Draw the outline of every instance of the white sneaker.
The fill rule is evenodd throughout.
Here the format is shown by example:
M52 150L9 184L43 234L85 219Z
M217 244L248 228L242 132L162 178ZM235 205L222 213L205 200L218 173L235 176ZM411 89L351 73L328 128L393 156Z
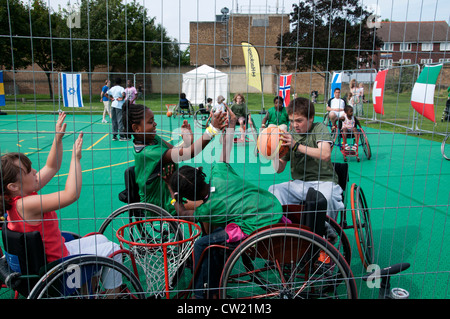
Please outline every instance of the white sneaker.
M106 119L102 119L102 123L108 123L108 121Z
M344 147L345 150L349 150L350 148L348 144L345 144Z

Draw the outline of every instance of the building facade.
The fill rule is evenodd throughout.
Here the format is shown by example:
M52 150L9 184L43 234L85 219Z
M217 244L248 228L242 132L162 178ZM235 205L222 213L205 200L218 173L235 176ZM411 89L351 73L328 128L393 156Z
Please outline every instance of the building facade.
M245 64L241 42L247 42L252 44L258 52L261 66L280 65L280 61L275 59L275 54L277 51L277 41L279 36L289 31L289 14L244 14L235 13L229 14L216 15L216 21L199 22L201 21L190 22L190 53L191 65L196 66L203 64L214 66L243 66Z
M377 35L383 40L384 44L377 57L377 66L381 69L385 69L394 66L409 64L428 64L444 62L450 62L450 31L448 23L444 21L402 22L391 21L387 22L381 22L380 27L377 31Z

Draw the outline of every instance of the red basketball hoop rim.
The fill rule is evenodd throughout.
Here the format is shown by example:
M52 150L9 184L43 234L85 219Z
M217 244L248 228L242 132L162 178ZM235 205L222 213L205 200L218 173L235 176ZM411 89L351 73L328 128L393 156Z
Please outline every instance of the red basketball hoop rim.
M152 219L137 221L127 224L119 228L116 233L116 236L120 242L125 243L131 246L139 246L152 248L168 246L177 245L183 244L187 242L193 241L200 236L201 232L200 226L195 223L188 221L180 219L170 218L159 218L155 219ZM140 243L128 240L124 238L125 229L130 228L138 224L151 223L156 221L163 222L177 222L181 224L189 224L189 231L190 237L183 240L163 243ZM194 230L198 230L195 233Z

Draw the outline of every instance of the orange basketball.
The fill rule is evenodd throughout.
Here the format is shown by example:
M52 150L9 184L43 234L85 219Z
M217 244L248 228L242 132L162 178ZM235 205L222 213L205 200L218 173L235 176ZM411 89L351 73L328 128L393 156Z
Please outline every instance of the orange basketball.
M282 133L287 133L277 127L268 127L262 131L259 135L257 142L257 146L260 154L264 157L271 160L275 158L278 154L279 158L283 157L289 150L289 146L280 146L284 142L280 138Z
M172 116L172 112L169 111L166 113L167 117L171 117Z

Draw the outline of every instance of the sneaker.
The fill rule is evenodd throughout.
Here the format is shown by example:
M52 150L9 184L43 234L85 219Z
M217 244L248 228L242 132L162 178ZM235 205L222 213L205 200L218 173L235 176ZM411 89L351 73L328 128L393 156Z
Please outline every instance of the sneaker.
M129 141L130 139L126 137L120 137L120 139L118 140L123 141Z
M108 123L108 121L106 119L102 119L102 123Z
M349 150L350 148L351 147L347 144L345 144L344 147L345 150Z
M359 145L355 144L352 146L352 150L356 150L358 146Z
M112 140L114 141L118 141L118 140L117 136L113 136Z

